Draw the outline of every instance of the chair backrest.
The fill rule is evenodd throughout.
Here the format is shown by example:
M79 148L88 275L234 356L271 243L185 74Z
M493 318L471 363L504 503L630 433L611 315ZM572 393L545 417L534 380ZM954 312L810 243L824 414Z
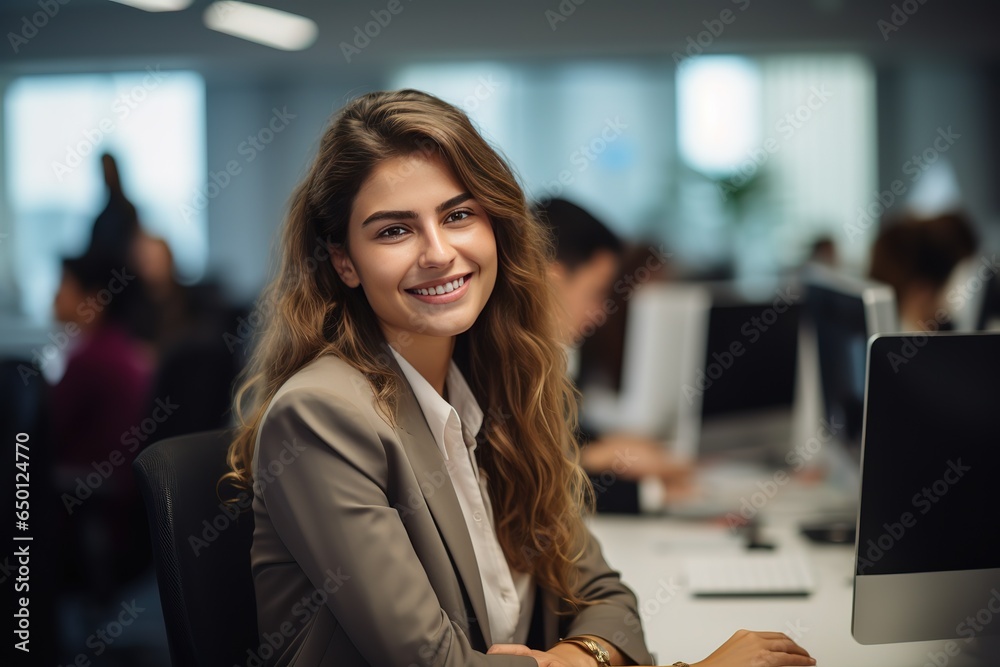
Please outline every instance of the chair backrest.
M134 461L133 468L147 508L156 570L172 663L175 667L241 665L257 652L259 643L254 592L250 568L250 554L253 526L249 494L217 483L227 469L226 453L230 438L226 431L209 431L162 440L141 452ZM237 504L228 507L220 498L237 498Z

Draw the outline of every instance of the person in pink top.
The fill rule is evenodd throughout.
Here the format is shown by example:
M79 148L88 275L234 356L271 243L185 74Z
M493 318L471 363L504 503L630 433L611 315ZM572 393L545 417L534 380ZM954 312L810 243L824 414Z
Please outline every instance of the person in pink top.
M55 318L62 323L61 331L69 342L65 370L60 380L51 388L47 410L55 468L54 483L65 514L72 554L65 563L71 582L82 578L92 582L102 591L128 579L145 565L145 533L135 535L142 506L129 466L138 449L132 429L144 427L153 369L144 352L129 334L123 321L141 286L135 276L108 256L92 255L64 260L62 280L54 301Z

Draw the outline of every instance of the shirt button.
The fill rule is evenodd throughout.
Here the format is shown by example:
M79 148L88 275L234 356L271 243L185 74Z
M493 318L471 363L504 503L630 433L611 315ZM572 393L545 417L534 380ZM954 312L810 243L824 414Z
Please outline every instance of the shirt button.
M482 515L479 511L473 513L473 519L477 522L483 521L482 520Z

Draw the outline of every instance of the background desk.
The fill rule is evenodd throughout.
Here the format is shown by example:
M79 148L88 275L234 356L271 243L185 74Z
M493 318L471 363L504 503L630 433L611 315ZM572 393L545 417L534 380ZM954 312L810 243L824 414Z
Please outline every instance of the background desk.
M779 545L774 553L802 553L812 566L817 583L816 593L804 598L738 598L708 599L691 597L684 580L683 560L691 556L733 553L743 546L725 525L711 525L652 516L640 517L602 515L590 519L590 526L602 544L606 558L638 596L640 612L650 650L654 652L659 665L668 665L678 660L694 662L705 658L739 629L783 631L807 649L822 667L960 667L981 663L971 657L973 646L957 641L963 652L954 658L944 655L945 641L863 646L851 636L853 547L814 544L799 536L792 518L764 525L763 538Z

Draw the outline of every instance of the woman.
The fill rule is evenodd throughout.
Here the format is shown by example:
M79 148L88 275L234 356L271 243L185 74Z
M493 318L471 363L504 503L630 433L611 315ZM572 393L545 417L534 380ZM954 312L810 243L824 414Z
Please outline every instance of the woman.
M404 91L364 95L345 106L327 131L308 175L295 192L283 233L281 267L262 300L269 314L236 403L243 422L230 451L231 476L254 487L255 532L251 556L261 633L269 639L258 655L276 665L540 665L649 664L634 597L607 565L581 519L588 488L573 441L574 401L552 320L553 300L545 279L550 246L506 163L481 138L461 111L425 93Z

